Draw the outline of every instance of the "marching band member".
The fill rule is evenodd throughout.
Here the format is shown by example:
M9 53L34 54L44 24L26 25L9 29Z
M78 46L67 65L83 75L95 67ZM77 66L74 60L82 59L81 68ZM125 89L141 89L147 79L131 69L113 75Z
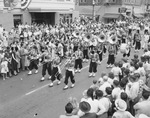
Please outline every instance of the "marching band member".
M75 75L74 68L74 64L73 59L69 58L66 64L65 63L66 70L65 75L65 79L64 84L65 82L65 87L63 88L64 90L68 89L68 79L70 78L72 84L71 87L72 89L75 85L75 84L74 73Z
M84 33L82 45L83 53L83 62L88 62L89 56L88 57L89 45L89 41L91 38L91 34L90 33L86 33L85 35Z
M113 66L113 65L115 61L116 48L115 39L116 41L116 37L114 34L112 37L111 35L111 39L110 42L109 40L110 44L108 48L108 54L109 52L108 58L108 62L107 60L108 67L107 65L108 68Z
M98 55L96 51L97 50L93 50L92 52L91 50L90 57L91 62L90 60L89 73L90 73L89 77L92 77L93 76L94 78L97 71L97 67Z
M45 51L43 55L43 63L42 72L42 76L41 81L44 81L46 79L44 78L46 74L46 70L47 71L49 75L49 79L51 79L52 72L51 74L52 71L51 66L51 60L52 62L51 58L53 57L51 57L47 47L46 47Z
M99 54L99 59L98 63L101 64L103 55L104 48L104 44L102 44L106 41L106 37L102 32L100 35L100 38L98 38L97 50L98 56Z
M62 82L60 81L61 77L61 71L59 66L60 62L60 58L56 53L56 55L53 61L52 70L51 82L49 86L49 87L53 87L53 83L57 78L58 82L57 85L58 85Z
M39 62L38 57L38 50L36 46L33 46L31 50L29 58L30 58L29 72L28 75L31 75L32 74L32 70L35 69L36 69L35 74L39 73L38 72L38 60Z
M139 51L141 48L141 39L140 30L137 30L134 36L135 44L135 51Z
M76 50L75 53L75 64L74 69L75 67L75 72L79 72L80 74L82 67L82 62L83 54L79 47L78 48L77 52ZM79 65L79 70L78 68Z

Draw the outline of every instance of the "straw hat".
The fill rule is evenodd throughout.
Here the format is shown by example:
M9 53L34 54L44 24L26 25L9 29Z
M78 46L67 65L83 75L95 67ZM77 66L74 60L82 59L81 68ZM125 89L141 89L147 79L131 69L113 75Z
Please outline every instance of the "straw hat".
M121 111L125 111L127 109L127 105L126 102L121 99L117 99L115 102L115 105L117 109Z

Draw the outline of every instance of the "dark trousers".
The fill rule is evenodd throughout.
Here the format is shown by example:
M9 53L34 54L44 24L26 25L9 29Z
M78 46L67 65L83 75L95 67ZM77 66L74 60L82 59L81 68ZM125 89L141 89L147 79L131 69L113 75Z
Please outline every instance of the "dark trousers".
M104 48L103 51L105 54L107 50L104 44Z
M137 42L136 40L135 49L136 50L140 50L141 48L141 42Z
M75 67L73 68L77 69L79 65L79 69L82 69L82 59L76 59L75 62Z
M107 63L109 66L109 64L113 65L115 61L115 57L116 56L112 55L109 54Z
M69 77L73 85L75 83L74 76L73 77L73 72L68 70L66 70L65 79L64 83L65 83L67 86Z
M125 52L123 55L123 57L129 56L128 57L130 56L131 49L128 50L130 51L126 54Z
M52 75L51 80L52 82L56 80L56 79L60 81L60 73L58 71L58 67L53 67L52 71Z
M99 52L98 50L97 54L98 52L100 63L102 60L103 52Z
M33 70L34 69L38 70L38 60L32 60L30 61L29 70Z
M94 72L95 74L97 71L97 63L95 62L90 62L89 71L90 73Z
M42 73L43 78L46 74L46 70L50 76L52 75L51 62L46 62L48 63L43 64Z
M88 54L88 50L83 50L83 58L85 59L89 59Z
M78 50L78 46L74 46L73 50L74 52Z

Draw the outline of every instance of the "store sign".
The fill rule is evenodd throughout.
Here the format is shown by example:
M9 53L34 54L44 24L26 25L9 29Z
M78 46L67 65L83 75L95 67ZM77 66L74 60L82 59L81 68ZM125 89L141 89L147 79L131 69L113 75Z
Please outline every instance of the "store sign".
M141 5L142 4L142 0L124 0L124 4L127 5Z
M4 3L4 7L10 7L11 2L9 1L11 0L5 0L3 1Z
M127 9L128 8L123 7L121 8L119 8L118 11L120 13L126 13Z

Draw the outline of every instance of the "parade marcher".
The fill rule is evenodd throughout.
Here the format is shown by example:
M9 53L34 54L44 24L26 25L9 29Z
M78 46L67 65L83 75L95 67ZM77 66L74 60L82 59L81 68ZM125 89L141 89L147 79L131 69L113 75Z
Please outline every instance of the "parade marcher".
M110 44L108 48L108 53L109 53L108 57L108 61L107 62L108 66L106 67L112 67L115 61L116 50L116 46L115 41L116 43L116 37L114 36L110 38L112 39L108 42L110 42Z
M39 73L38 72L38 61L39 63L38 57L39 59L38 51L36 46L33 46L29 55L30 64L29 67L29 71L28 75L31 75L32 74L32 70L35 69L36 69L35 74Z
M52 73L51 75L52 71L51 62L52 64L51 60L52 62L51 58L52 58L49 52L47 47L46 46L45 52L43 54L43 62L42 60L43 65L42 72L42 76L41 81L44 81L45 80L44 76L46 75L46 71L47 71L49 75L49 79L51 79L51 77Z
M75 75L74 68L74 64L73 59L69 58L71 59L68 59L65 65L66 70L65 75L65 79L64 84L65 82L65 87L62 89L65 89L63 90L68 89L68 79L70 78L72 84L71 87L72 89L75 85L75 84L74 73Z
M141 48L141 37L140 32L141 31L137 30L134 36L135 44L135 51L139 51Z
M99 59L98 55L96 51L97 50L93 50L92 52L91 50L90 57L89 55L90 59L89 74L90 73L89 77L93 77L91 76L95 77L97 70L97 63Z
M85 41L82 45L83 51L83 62L88 62L89 57L88 53L89 49L88 50L89 46L89 43Z
M56 53L54 60L53 58L52 67L52 71L51 82L49 86L49 87L53 87L55 79L56 80L57 78L58 82L57 85L61 84L61 80L60 82L61 76L61 72L59 64L60 66L60 58Z
M78 48L76 52L75 50L75 66L74 66L76 74L78 71L80 74L82 67L82 63L83 59L82 61L83 55L83 53L79 47ZM78 68L79 68L79 69L78 70Z

